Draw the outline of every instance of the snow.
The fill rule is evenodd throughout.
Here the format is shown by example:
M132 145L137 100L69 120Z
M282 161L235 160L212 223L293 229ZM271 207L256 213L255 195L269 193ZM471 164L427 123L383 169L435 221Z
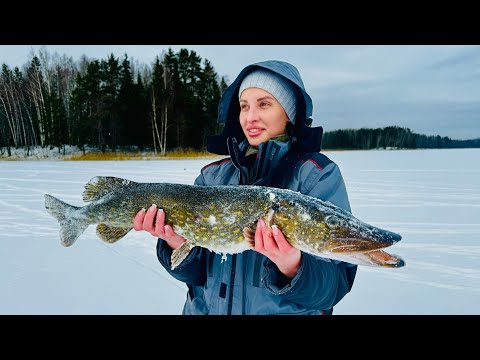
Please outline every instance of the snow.
M216 218L214 215L210 215L208 219L208 221L209 225L213 226L214 225L217 223Z
M133 231L115 244L107 244L96 237L94 226L90 226L70 248L60 245L58 222L48 214L44 206L44 194L47 193L75 206L83 206L82 195L85 184L94 176L114 176L140 182L167 182L192 184L202 167L213 159L198 160L100 161L0 161L0 314L180 314L186 295L186 286L169 276L157 260L155 253L156 239L145 232ZM367 223L401 234L402 240L387 250L406 260L406 266L398 269L359 266L353 289L335 307L334 314L480 314L480 169L478 165L480 149L326 152L325 154L338 164L344 177L354 215Z
M51 149L48 147L44 148L40 147L33 147L29 149L29 156L26 156L27 151L26 148L11 148L11 156L8 160L59 160L70 157L75 156L80 156L84 153L77 147L68 145L63 148L54 147ZM2 148L4 158L7 156L7 152L6 148ZM92 151L90 148L86 148L86 152Z

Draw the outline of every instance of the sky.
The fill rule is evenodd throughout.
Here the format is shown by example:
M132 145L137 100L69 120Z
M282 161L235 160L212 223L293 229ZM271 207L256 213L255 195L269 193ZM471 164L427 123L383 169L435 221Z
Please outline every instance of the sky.
M313 100L314 126L322 125L325 131L347 128L373 128L394 125L408 128L420 134L447 136L454 139L480 138L480 46L476 45L45 45L50 53L64 54L77 60L84 54L90 58L105 59L112 53L121 59L125 53L133 60L150 65L157 56L171 47L175 52L182 48L192 50L212 63L219 76L225 76L230 84L245 66L255 62L274 59L290 62L297 67L301 74L306 88ZM22 67L26 62L32 49L36 52L43 45L0 45L0 63Z
M0 161L0 314L180 314L186 297L186 285L172 278L158 262L155 251L156 238L143 231L132 231L114 244L103 243L95 234L95 225L90 225L71 247L60 245L59 224L44 208L44 194L49 194L75 206L83 206L82 193L87 182L95 176L114 176L140 182L168 182L192 184L202 168L213 159L194 160L95 161ZM352 290L335 306L334 314L341 315L365 314L372 315L480 314L480 168L467 165L478 162L480 149L374 151L345 151L324 153L341 168L347 190L353 215L369 224L401 234L403 240L384 250L404 258L406 266L394 269L359 265Z

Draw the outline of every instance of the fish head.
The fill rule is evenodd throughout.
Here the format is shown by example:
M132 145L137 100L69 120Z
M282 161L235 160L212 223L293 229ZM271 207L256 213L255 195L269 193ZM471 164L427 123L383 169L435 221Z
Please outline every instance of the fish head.
M348 254L372 251L388 247L396 243L401 240L401 235L396 233L367 224L351 216L345 216L341 214L329 214L324 219L324 224L329 230L323 250L327 252L343 254Z

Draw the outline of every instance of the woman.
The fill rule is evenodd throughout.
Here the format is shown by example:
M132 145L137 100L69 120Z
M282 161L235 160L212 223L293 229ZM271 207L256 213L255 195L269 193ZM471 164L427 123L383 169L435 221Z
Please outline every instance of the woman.
M244 68L233 83L225 90L220 101L218 122L225 125L222 133L209 138L208 150L213 153L231 156L205 166L195 181L195 185L258 185L289 189L330 202L351 212L345 185L338 166L327 157L319 153L323 128L311 128L312 100L305 90L300 74L294 66L282 61L271 60L253 64ZM171 271L171 253L186 240L164 224L165 216L164 211L153 206L146 212L140 210L134 221L134 230L145 230L158 237L157 254L159 261L173 277L187 284L188 292L183 314L332 314L334 306L351 290L357 269L355 265L323 258L304 253L290 245L276 226L269 227L259 218L254 236L256 248L237 254L229 255L225 258L202 247L194 247L178 267Z

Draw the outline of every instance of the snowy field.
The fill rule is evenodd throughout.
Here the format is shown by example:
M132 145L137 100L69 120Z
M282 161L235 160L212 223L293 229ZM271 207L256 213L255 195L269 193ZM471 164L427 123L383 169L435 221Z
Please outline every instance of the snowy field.
M100 175L121 177L140 182L172 182L192 184L202 166L213 160L183 160L100 162L27 161L0 162L0 314L181 314L187 288L169 276L157 261L155 254L156 239L144 232L132 232L112 246L95 237L95 226L90 226L71 248L60 246L58 231L60 225L45 211L43 194L48 193L74 205L81 206L83 187L90 178ZM334 314L480 314L480 149L453 150L329 152L325 153L339 165L345 179L353 213L358 218L376 226L400 233L404 239L387 250L404 258L407 266L399 269L375 268L360 266L353 289L335 308Z

